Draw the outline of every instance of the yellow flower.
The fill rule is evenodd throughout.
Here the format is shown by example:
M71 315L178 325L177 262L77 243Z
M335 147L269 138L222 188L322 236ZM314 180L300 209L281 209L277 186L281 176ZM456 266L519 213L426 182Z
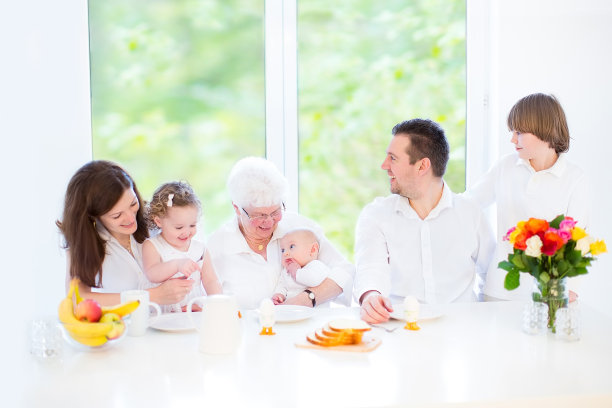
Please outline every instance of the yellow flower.
M576 226L572 230L572 240L578 241L579 240L583 238L587 235L584 229L581 228Z
M592 255L599 255L599 254L607 252L606 243L602 240L600 240L595 242L590 245L590 251Z
M513 232L510 235L508 239L510 243L514 244L516 240L516 237L523 232L525 227L526 223L525 221L519 221L517 225Z

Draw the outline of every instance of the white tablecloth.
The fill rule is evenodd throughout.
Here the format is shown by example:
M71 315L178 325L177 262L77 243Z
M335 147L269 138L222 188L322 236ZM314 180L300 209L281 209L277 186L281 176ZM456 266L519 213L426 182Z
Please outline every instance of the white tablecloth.
M370 334L383 340L378 348L368 354L296 348L294 342L303 340L306 334L337 316L358 316L358 309L340 308L318 309L315 316L301 322L276 324L276 336L259 336L258 322L253 312L246 312L242 320L243 338L241 348L232 356L212 356L198 352L198 336L197 332L171 333L149 329L144 337L127 337L113 347L99 352L79 352L66 346L61 361L42 363L31 357L24 368L29 372L26 384L17 384L16 389L23 389L22 405L30 407L65 406L104 407L255 407L295 407L446 406L484 407L551 406L612 406L612 350L612 320L583 306L582 317L582 340L575 342L563 342L549 335L531 336L521 332L522 302L491 302L447 305L441 318L420 323L421 330L416 332L400 329L390 333L375 327Z

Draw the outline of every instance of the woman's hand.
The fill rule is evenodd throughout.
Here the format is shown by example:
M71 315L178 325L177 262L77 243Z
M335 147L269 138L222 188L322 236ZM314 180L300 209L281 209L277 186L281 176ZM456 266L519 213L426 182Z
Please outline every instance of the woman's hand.
M149 290L151 301L163 305L180 303L191 290L194 283L195 283L192 279L178 278L174 278L166 281L156 287Z

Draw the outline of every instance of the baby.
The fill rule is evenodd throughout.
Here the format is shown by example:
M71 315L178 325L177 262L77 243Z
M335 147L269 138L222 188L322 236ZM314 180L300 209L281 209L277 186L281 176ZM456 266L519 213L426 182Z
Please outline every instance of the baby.
M297 295L308 288L318 286L329 274L330 268L322 262L318 260L319 250L319 243L316 235L312 230L304 228L305 229L295 229L285 234L280 240L280 245L282 257L282 262L284 269L280 277L272 299L275 304L281 304L289 297Z

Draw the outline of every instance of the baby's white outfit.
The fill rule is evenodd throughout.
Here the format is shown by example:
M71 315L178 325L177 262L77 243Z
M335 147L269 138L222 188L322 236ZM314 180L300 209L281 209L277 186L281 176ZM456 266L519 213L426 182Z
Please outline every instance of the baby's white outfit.
M159 234L149 239L159 254L163 262L179 259L183 259L188 258L197 263L201 268L206 248L204 243L195 239L192 239L188 250L184 252L177 249L172 246ZM191 274L189 278L195 281L191 291L181 302L174 305L161 305L162 312L166 313L174 311L178 312L178 305L182 307L186 306L191 299L205 295L201 279L201 273L197 271ZM182 277L183 273L177 272L172 278Z
M287 298L295 296L301 293L304 289L317 286L322 283L323 280L329 276L330 268L322 262L318 260L312 260L296 272L296 281L292 278L285 268L284 270L283 268L274 293L281 293Z

